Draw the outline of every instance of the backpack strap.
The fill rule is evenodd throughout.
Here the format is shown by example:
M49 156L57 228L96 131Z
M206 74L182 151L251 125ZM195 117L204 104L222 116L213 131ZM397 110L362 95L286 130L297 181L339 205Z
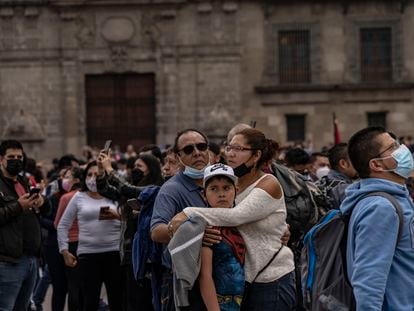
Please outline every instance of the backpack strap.
M397 241L397 244L400 239L402 234L403 226L403 212L400 205L396 199L395 198L395 197L386 192L380 191L376 192L374 192L370 193L363 197L364 198L374 196L379 196L384 197L390 201L394 207L398 215L399 221L399 227Z
M252 281L251 283L254 283L258 276L270 265L280 252L282 250L283 246L282 244L278 251L274 254L268 263L257 273L255 277Z

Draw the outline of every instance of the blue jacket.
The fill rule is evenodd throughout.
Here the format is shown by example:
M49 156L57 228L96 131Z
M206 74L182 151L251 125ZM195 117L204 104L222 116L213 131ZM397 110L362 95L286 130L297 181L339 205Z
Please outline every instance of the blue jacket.
M357 310L363 311L376 310L394 310L403 311L414 310L414 205L408 193L406 186L382 179L368 178L351 185L346 189L346 196L340 208L343 214L348 214L354 209L350 219L347 246L347 260L348 276L352 285L357 305ZM403 210L403 229L401 237L397 243L399 224L398 214L390 201L383 197L369 197L361 199L364 195L377 191L387 192L395 197Z
M151 282L154 310L160 310L160 292L162 277L162 269L163 269L161 261L162 251L162 245L151 240L150 226L154 203L160 187L156 186L150 186L145 188L140 194L138 198L142 205L142 208L138 220L137 230L133 239L132 252L132 260L134 276L138 282L142 282L148 272L151 272Z

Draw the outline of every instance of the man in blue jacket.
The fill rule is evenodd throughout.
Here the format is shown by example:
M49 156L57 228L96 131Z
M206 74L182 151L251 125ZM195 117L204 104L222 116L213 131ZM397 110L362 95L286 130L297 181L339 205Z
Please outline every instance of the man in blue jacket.
M348 276L351 282L358 310L368 311L373 310L413 310L414 302L414 206L404 182L414 170L414 162L412 154L405 145L401 145L396 141L381 127L370 127L359 131L352 136L349 142L348 149L349 157L361 180L349 186L346 191L346 197L340 208L344 214L352 213L349 225L347 248L347 260ZM380 196L363 197L367 194L378 191L387 192L397 200L403 212L403 226L400 238L398 236L400 222L396 210L390 201Z

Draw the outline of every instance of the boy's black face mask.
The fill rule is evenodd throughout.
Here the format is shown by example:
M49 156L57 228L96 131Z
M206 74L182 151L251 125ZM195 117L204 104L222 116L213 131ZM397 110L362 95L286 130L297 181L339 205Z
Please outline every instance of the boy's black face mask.
M10 175L13 176L17 176L23 169L23 161L18 159L8 159L7 162L7 167L5 168Z

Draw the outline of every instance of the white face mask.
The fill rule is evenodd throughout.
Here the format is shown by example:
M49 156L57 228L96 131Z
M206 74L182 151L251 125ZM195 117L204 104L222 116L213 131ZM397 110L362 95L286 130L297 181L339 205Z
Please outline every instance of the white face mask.
M87 177L85 181L85 183L87 187L89 190L89 191L93 192L97 192L96 178L94 177Z
M318 168L316 171L316 175L318 179L320 179L325 176L327 176L330 170L331 169L327 166L325 166Z

